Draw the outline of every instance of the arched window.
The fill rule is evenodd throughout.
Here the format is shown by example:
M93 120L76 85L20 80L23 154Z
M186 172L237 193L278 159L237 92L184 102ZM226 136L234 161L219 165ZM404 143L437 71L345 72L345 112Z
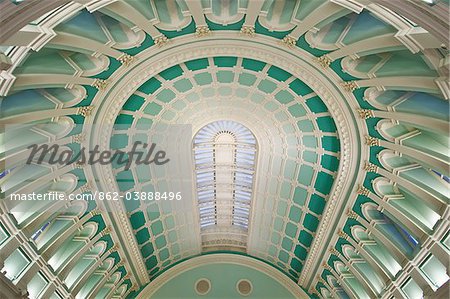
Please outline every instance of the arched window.
M194 138L194 151L197 194L200 218L200 226L203 231L215 228L225 233L226 230L237 230L246 235L248 228L254 178L257 146L255 137L249 129L237 122L224 120L211 123L200 129ZM243 242L242 238L238 240Z

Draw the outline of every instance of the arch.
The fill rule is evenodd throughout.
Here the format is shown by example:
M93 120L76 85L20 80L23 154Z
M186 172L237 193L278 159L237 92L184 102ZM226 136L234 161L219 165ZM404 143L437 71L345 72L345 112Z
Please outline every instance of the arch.
M168 269L149 283L139 294L136 298L138 299L151 298L162 287L169 277L173 278L188 271L205 265L226 264L239 265L255 269L275 280L290 292L295 298L306 298L307 294L300 288L298 288L296 283L281 272L279 271L274 271L274 267L258 259L238 254L222 253L214 253L191 258L180 263Z
M364 56L354 59L347 57L342 60L343 67L352 75L358 78L389 77L403 76L430 77L435 77L439 76L435 69L428 65L429 62L427 57L419 54L415 54L405 48L402 50L385 52Z
M448 152L448 146L450 143L449 137L438 134L427 128L417 128L394 120L384 119L378 122L376 127L378 132L386 139L391 142L400 144L417 150L423 153L427 153L440 161L446 161L450 156ZM416 160L420 161L417 157L411 157Z
M378 154L378 158L383 167L392 172L396 171L400 177L404 178L410 182L416 185L430 193L433 194L443 202L448 202L450 195L450 190L447 182L437 175L437 172L427 167L419 162L413 161L407 156L406 156L401 153L395 152L391 150L384 149Z
M115 42L112 47L116 49L127 49L140 46L144 41L146 36L144 31L135 32L131 29L133 26L129 27L126 23L118 21L117 19L113 18L106 14L98 12L94 12L97 18L99 25L107 31ZM135 0L130 2L136 2Z
M41 236L35 240L38 250L45 248L57 239L64 235L63 233L70 228L77 225L74 221L75 217L56 217L50 224L49 226ZM74 235L88 239L92 238L97 232L98 224L94 222L91 222L84 224L78 232L74 233ZM67 240L71 240L73 236L67 236Z
M359 298L369 299L370 297L364 289L364 288L361 284L354 276L348 268L340 261L335 261L333 264L338 276L342 277L343 282L348 286L356 297Z
M243 7L246 1L238 0L222 1L218 1L210 0L208 4L206 4L203 8L206 17L213 22L220 24L226 25L235 23L240 21L244 17L244 13L241 11L247 7ZM205 1L202 1L203 6Z
M99 266L104 265L111 265L111 259L108 259L102 262L99 257L103 256L107 247L106 242L101 241L97 243L79 259L78 263L68 272L64 280L65 283L70 290L73 290L75 286L79 283L80 278L88 273L88 271L96 262L101 262Z
M332 298L332 295L329 290L325 288L321 288L320 291L321 296L324 298Z
M111 298L117 299L121 299L126 292L127 290L127 285L123 284L121 285L115 289L113 294Z
M186 26L190 23L192 19L184 14L183 15L183 10L180 5L181 1L171 0L152 0L152 5L154 5L156 13L158 17L158 23L154 26L163 30L169 30L173 31L176 30L180 30Z
M76 295L75 298L87 298L93 289L95 289L96 285L100 283L102 279L104 274L108 273L108 270L112 268L114 265L114 259L112 258L108 258L98 267L96 271L91 274L84 285L79 291Z
M410 258L412 258L413 254L419 249L420 245L416 238L400 223L396 219L389 215L384 212L378 210L376 205L372 204L365 204L362 209L367 216L369 221L374 222L374 227L387 237L389 240L393 241L396 246Z
M330 23L318 28L320 29L316 32L310 31L306 34L306 39L310 44L322 49L331 50L341 49L365 41L382 36L394 36L398 29L383 20L367 9L360 12L349 12L343 16L334 20ZM387 47L380 44L378 49L371 51L378 52L395 51L399 49L405 49L404 45L400 47ZM372 53L366 53L360 51L356 53L349 53L350 55L354 54L356 58L362 56ZM363 30L358 29L361 24L367 22L372 24Z
M409 113L412 115L423 115L432 118L436 118L449 121L449 116L446 112L450 110L448 101L439 97L439 96L422 92L418 92L404 91L396 89L390 90L379 90L375 87L369 87L364 92L364 99L377 109L389 111ZM423 102L427 102L427 109L424 110L421 106Z
M29 146L34 144L38 145L48 143L46 142L57 140L65 136L71 132L75 125L73 119L63 115L56 120L46 119L39 120L34 122L20 125L7 125L5 129L5 138L7 140L2 148L2 153L6 155L7 158L11 158L11 161L7 160L7 161L11 166L15 166L19 162L26 162L24 161L13 161L12 157L17 153L25 149Z
M5 205L8 207L10 212L17 221L18 225L24 229L26 226L26 231L32 231L41 227L43 220L47 222L52 218L52 214L59 212L55 208L55 206L61 207L63 203L49 199L45 199L41 201L21 201L17 203L12 201L5 201ZM73 191L77 183L77 177L72 174L65 174L51 182L46 183L41 187L34 191L39 194L54 193L62 193L67 194ZM46 218L42 220L42 214L50 214ZM49 213L50 209L54 212Z
M57 75L59 74L78 75L86 77L97 75L107 69L110 63L109 59L104 55L99 55L99 57L95 57L90 53L83 53L78 49L69 49L66 47L54 45L50 48L45 48L31 54L23 64L14 69L14 74L18 76L23 75L53 74Z
M429 231L433 230L434 226L440 218L440 215L434 211L428 204L415 196L415 195L396 185L387 179L379 177L373 181L373 186L376 193L382 198L386 198L390 204L401 212L405 214L410 218L415 219L415 223L420 227L422 227Z
M329 285L334 288L339 288L340 286L338 282L334 276L332 275L328 275L326 278Z
M31 112L42 110L55 108L56 109L74 106L80 102L86 95L86 90L82 86L76 85L71 88L56 88L29 90L25 90L12 93L2 99L1 106L0 117L6 117L16 115L25 114Z
M376 260L379 265L389 273L390 277L395 277L398 272L402 269L401 265L395 259L385 247L369 236L364 228L358 225L351 226L352 237L359 243L361 243L361 246Z
M370 285L372 289L374 289L376 294L380 294L385 286L383 279L377 271L377 269L375 269L362 257L357 252L354 247L348 244L344 244L346 245L342 245L342 252L349 262L355 269L361 275L365 278L366 283Z

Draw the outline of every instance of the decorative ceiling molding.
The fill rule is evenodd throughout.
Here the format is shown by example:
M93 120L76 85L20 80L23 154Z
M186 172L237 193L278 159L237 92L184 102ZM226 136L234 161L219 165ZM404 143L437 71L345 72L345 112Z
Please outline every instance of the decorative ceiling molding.
M258 59L279 67L291 73L305 82L324 100L337 124L338 131L341 138L341 160L337 178L334 186L309 256L300 281L301 285L305 282L306 276L314 276L308 271L320 263L320 254L325 248L334 223L341 216L340 211L344 210L343 205L354 180L363 175L358 172L360 160L360 145L357 138L348 138L352 136L364 136L357 127L364 128L363 122L357 125L354 121L356 112L350 109L353 96L342 89L339 84L340 80L331 70L326 72L318 71L318 66L311 55L299 49L288 51L278 48L276 41L272 38L259 36L254 39L249 40L233 32L221 32L200 40L192 36L186 36L175 38L165 49L152 48L143 52L136 56L137 61L132 70L121 69L110 78L110 85L94 99L93 104L99 107L94 116L88 121L105 124L103 131L85 132L90 140L100 140L100 148L105 149L109 147L110 134L115 119L124 103L133 92L147 79L172 66L191 59L199 58L228 55ZM97 169L96 172L99 176L101 190L117 190L113 173L107 169ZM128 221L121 221L119 226L123 229L122 234L127 237L124 246L129 247L130 252L134 252L138 249L133 236L130 230ZM226 46L217 46L216 39L227 40ZM116 203L115 210L125 211L121 203ZM138 264L137 266L142 269L143 265ZM120 82L114 79L121 78Z

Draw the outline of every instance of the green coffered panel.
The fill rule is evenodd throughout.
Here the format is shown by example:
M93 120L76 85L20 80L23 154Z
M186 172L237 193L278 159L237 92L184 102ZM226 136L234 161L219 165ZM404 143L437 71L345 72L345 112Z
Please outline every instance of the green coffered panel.
M297 280L305 261L336 174L339 164L339 141L335 123L322 101L307 85L284 70L253 59L232 57L213 57L190 61L171 67L146 81L137 90L126 102L115 123L121 126L114 132L111 146L117 147L120 143L116 139L130 129L137 135L144 133L159 119L174 124L193 104L227 100L231 98L241 100L244 108L247 101L263 105L265 113L275 115L280 122L289 147L285 157L276 157L269 166L269 174L274 180L268 187L266 192L279 192L272 214L264 216L270 217L270 228L267 232L269 242L265 250L255 252L255 255L268 260ZM186 252L180 252L180 244L180 237L177 233L177 225L171 215L162 215L144 203L136 203L124 201L125 205L130 215L130 220L149 273L154 274L180 259ZM145 174L142 165L127 171L117 170L116 179L122 192L140 190L169 191L160 189L165 178L149 172L151 180L137 181ZM130 145L135 136L130 136L128 143L121 143L122 149ZM303 154L300 158L297 152L299 148L303 149ZM149 127L140 127L145 119ZM155 186L155 181L159 182L159 187Z

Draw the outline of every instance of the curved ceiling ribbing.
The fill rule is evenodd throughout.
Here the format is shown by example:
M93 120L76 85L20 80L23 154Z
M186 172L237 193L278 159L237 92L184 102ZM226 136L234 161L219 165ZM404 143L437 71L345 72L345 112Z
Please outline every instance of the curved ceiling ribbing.
M111 141L113 148L128 148L135 140L148 139L146 132L152 129L152 125L161 122L168 124L183 124L188 115L195 132L206 120L190 116L196 111L209 110L211 119L219 120L223 117L242 120L256 118L256 122L247 125L250 130L269 122L273 129L263 135L255 131L256 138L261 141L256 177L255 208L260 205L260 210L254 210L252 224L254 233L250 232L251 243L247 248L247 252L276 264L297 279L305 260L323 210L324 203L330 191L339 163L339 147L337 139L336 126L323 102L308 86L285 71L257 60L242 58L221 56L192 60L169 68L142 84L126 102L115 122L121 129L114 130ZM148 269L153 274L179 259L201 251L198 243L193 249L188 242L179 242L190 234L186 230L178 231L177 227L196 226L196 212L175 216L175 224L170 225L163 221L168 215L148 212L154 209L138 202L125 202L126 208L129 213ZM146 173L146 166L124 171L122 166L115 171L120 191L169 191L165 184L166 173L150 174L151 180L142 180ZM152 233L151 226L161 226L165 228ZM238 111L233 111L232 106L243 107ZM129 131L136 133L129 137Z
M267 261L286 273L312 295L363 298L396 296L413 298L421 293L430 294L439 287L440 263L444 265L449 248L448 225L448 125L448 53L438 48L442 43L423 29L378 5L352 1L232 1L229 7L218 1L120 1L100 4L85 0L87 11L77 2L72 2L24 28L6 41L2 58L2 123L11 124L30 123L11 132L4 142L3 157L13 162L0 177L2 190L22 192L57 190L79 193L92 192L98 188L87 165L57 169L38 165L23 166L27 154L24 150L29 143L56 142L74 149L93 141L83 139L91 133L73 125L91 122L103 109L100 104L106 90L115 84L144 57L141 53L176 48L185 37L226 40L219 32L224 30L258 42L262 40L288 52L305 51L306 57L331 74L330 81L347 89L346 95L332 94L336 101L347 101L353 112L343 116L359 124L359 135L351 138L363 140L360 165L351 171L355 186L337 200L348 216L331 218L330 177L338 175L339 153L346 139L336 133L341 125L333 119L329 101L322 102L311 89L282 67L244 55L210 53L205 57L157 66L161 71L131 89L124 106L113 118L135 127L141 119L144 127L152 123L190 123L197 129L209 122L231 115L265 140L266 155L274 158L260 164L267 172L256 174L262 182L256 194L266 203L252 223L258 232L250 230L247 253ZM23 265L7 275L19 289L48 298L54 291L62 297L120 297L132 295L152 277L176 261L202 252L193 232L189 240L179 239L178 226L198 225L196 218L178 222L168 214L149 219L144 213L145 207L125 207L129 217L128 227L121 227L122 222L104 212L102 204L73 202L66 205L39 206L31 213L25 215L22 206L5 201L2 205L0 249L6 269L14 263ZM135 170L131 169L132 187L118 186L121 191L143 188L135 180ZM136 235L134 248L125 242ZM119 168L114 175L124 175ZM153 177L150 185L160 180ZM73 248L80 249L71 257Z

